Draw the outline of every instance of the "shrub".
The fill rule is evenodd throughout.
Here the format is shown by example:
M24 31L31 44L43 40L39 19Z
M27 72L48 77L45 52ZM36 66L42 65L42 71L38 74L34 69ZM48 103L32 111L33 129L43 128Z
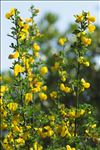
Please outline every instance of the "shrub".
M52 56L52 65L48 67L46 60L42 57L41 52L41 46L38 41L39 39L43 37L34 21L34 17L39 13L39 9L35 9L32 5L31 9L31 17L24 20L20 17L20 13L17 9L13 8L6 14L6 18L12 22L13 26L11 29L11 34L8 35L16 41L9 46L13 49L13 53L9 55L8 59L13 59L14 61L11 68L15 77L11 81L8 85L4 85L1 81L1 112L2 116L1 125L2 132L1 141L2 149L13 150L44 150L69 150L100 149L100 138L99 140L100 131L97 122L95 118L96 110L94 107L89 104L83 103L80 99L80 95L86 92L91 85L85 78L85 74L81 74L81 71L87 66L87 70L90 64L87 56L88 46L91 45L91 39L88 34L95 31L95 27L92 22L95 22L95 17L91 16L89 12L82 11L82 13L73 17L75 17L76 27L73 33L74 40L71 47L76 57L69 63L67 59L67 52L64 47L70 43L67 37L61 37L58 39L59 51L58 53ZM48 78L50 79L55 78L53 88L52 84L48 87ZM71 96L71 101L67 103L66 95ZM72 100L74 102L71 104Z

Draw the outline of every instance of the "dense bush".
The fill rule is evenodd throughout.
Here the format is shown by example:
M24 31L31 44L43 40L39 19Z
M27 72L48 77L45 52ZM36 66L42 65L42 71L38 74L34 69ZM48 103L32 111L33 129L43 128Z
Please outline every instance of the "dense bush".
M31 150L85 150L95 149L94 150L100 149L100 129L96 120L96 108L89 104L85 103L84 96L83 96L81 100L81 95L86 95L88 90L91 86L92 81L87 82L84 70L88 70L90 65L88 54L88 46L90 46L93 41L90 38L95 29L95 25L92 23L95 22L95 17L91 16L89 12L84 12L84 11L80 14L74 16L76 24L74 29L72 39L72 43L68 38L64 36L59 38L57 44L55 43L57 47L57 53L53 54L50 60L49 60L42 56L40 43L44 37L43 33L41 34L33 18L40 12L36 9L32 6L30 10L31 12L31 17L24 20L20 17L20 12L16 9L12 9L6 14L6 18L10 20L13 25L11 29L9 36L16 41L9 46L13 49L13 53L9 55L8 59L14 59L14 61L11 68L14 75L10 83L5 86L1 79L1 100L0 98L1 106L1 130L2 128L1 143L2 149L13 150L24 150L22 149ZM48 20L54 21L51 16ZM65 49L68 46L70 46L70 50ZM48 66L48 61L50 62ZM66 97L67 94L68 100Z

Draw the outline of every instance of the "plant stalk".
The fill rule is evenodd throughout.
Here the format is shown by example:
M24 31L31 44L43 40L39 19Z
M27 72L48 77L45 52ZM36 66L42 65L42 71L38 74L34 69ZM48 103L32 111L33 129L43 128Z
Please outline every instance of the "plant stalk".
M78 61L77 66L77 73L76 77L77 81L76 94L76 110L75 114L76 114L75 116L77 116L77 109L78 111L79 103L79 81L80 69L80 65ZM75 117L75 129L74 136L77 136L77 117ZM78 49L78 59L80 56L79 50Z

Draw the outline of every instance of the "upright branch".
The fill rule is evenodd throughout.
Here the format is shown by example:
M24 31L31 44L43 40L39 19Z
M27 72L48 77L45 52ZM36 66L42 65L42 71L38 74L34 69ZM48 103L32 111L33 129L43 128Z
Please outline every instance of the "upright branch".
M76 21L77 25L78 24L74 32L72 33L74 33L76 37L76 41L75 42L72 46L75 50L75 52L77 56L76 59L77 57L76 74L75 86L76 90L76 110L75 127L75 137L77 134L77 125L78 127L77 120L77 114L79 103L79 96L81 92L85 89L90 87L90 84L83 79L84 78L80 79L80 73L81 65L86 66L84 67L89 67L89 63L88 59L84 57L87 50L88 50L87 48L91 43L91 39L87 37L89 36L88 31L90 32L94 32L95 28L95 26L91 24L91 22L95 22L95 17L90 16L90 13L89 12L87 13L83 11L82 14L78 15L75 15Z

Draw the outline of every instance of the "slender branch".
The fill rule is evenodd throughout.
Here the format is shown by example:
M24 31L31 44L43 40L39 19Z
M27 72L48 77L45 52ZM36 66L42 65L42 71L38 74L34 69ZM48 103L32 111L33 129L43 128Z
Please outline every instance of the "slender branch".
M19 79L18 83L21 88L21 90L19 90L20 94L21 102L22 108L24 105L23 100L23 96L22 85L21 74L20 72L18 76L19 78ZM17 50L19 47L18 35L16 35L16 44ZM15 23L16 33L18 33L18 28L17 19L15 19ZM26 129L26 121L24 113L24 111L22 115L24 122L24 126ZM20 58L19 57L17 62L19 63L20 62ZM16 149L16 145L14 148Z
M22 107L24 106L23 99L23 92L22 88L23 90L22 85L22 80L20 80L21 76L21 73L19 73L19 83L21 88L20 95L21 99L21 103ZM26 121L24 112L23 111L22 115L24 122L24 126L26 131ZM19 47L18 35L16 35L16 45L18 49ZM25 141L25 144L29 150L29 143L28 145L27 141ZM16 27L16 31L18 28L17 19L15 23ZM20 58L18 58L18 62L20 62ZM17 32L18 34L18 31Z
M76 94L76 114L77 116L77 112L79 105L79 83L80 69L80 65L78 61L77 64L77 69L76 67L77 71L76 77L77 81ZM75 118L75 130L74 134L76 137L77 133L77 118ZM78 53L77 60L80 56L80 53L81 45L80 45L77 51ZM81 32L82 30L82 23L80 24L81 26ZM81 41L78 42L81 43Z
M78 61L77 66L77 76L76 74L77 81L76 94L76 114L77 116L77 112L79 105L79 81L80 69L80 65ZM77 133L77 118L75 118L75 133L74 133L76 137ZM78 59L80 57L80 53L78 49Z
M7 36L11 37L16 40L16 38L14 36L7 34Z

